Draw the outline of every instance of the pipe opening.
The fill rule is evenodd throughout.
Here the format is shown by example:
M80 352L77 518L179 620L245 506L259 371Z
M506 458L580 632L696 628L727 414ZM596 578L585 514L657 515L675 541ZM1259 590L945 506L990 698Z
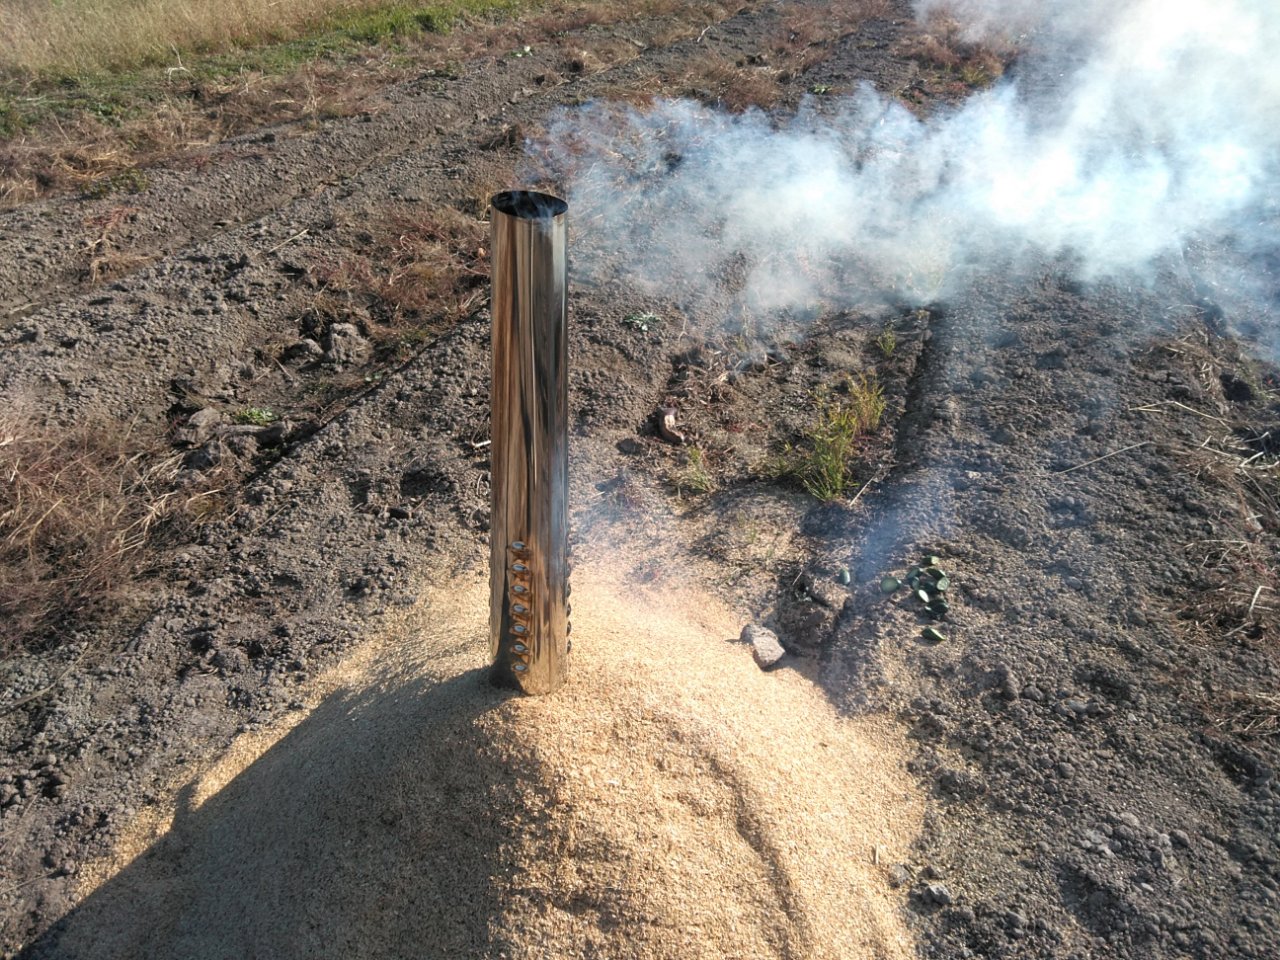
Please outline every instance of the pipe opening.
M568 205L565 201L552 195L533 191L516 190L496 194L490 199L494 209L503 214L521 219L532 220L552 219L567 213Z

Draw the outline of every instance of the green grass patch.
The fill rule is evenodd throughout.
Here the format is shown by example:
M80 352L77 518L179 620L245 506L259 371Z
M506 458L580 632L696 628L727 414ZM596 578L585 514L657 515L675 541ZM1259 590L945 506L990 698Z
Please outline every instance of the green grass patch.
M235 423L244 425L265 426L275 422L279 417L272 409L260 407L248 407L234 413L232 418Z
M878 430L886 407L882 388L874 378L864 374L856 380L849 379L847 396L837 398L825 392L816 396L817 410L813 422L807 427L800 443L786 446L782 455L771 464L770 472L776 477L790 479L798 483L813 496L825 502L840 499L857 487L850 468L861 438Z
M714 477L711 473L707 455L700 447L690 446L686 452L686 463L675 479L677 488L697 494L704 494L712 492L716 486Z

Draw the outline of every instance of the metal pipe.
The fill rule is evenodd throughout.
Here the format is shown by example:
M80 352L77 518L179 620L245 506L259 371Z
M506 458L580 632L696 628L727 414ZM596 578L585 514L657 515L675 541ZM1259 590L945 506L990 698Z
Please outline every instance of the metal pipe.
M570 647L567 483L568 471L566 202L549 195L520 190L496 194L491 200L492 325L491 448L491 595L490 640L493 682L532 694L551 693L566 680Z

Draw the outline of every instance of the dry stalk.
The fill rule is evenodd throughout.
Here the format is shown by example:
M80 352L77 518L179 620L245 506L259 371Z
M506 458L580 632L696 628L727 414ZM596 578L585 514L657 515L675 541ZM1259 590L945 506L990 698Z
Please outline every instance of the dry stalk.
M175 485L182 459L157 442L146 443L133 426L88 423L61 429L10 413L0 420L0 656L38 646L57 623L106 607L137 572L159 526L166 521L195 514L200 501L212 495L211 490L179 491Z

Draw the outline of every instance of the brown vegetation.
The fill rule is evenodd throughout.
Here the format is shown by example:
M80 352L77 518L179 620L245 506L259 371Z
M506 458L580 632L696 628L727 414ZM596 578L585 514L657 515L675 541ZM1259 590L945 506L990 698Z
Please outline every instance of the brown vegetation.
M415 17L435 11L429 27L406 32L385 5L349 4L339 9L369 8L367 19L336 21L331 31L297 43L279 42L289 34L270 30L236 40L237 45L255 38L268 46L216 55L178 56L173 38L162 48L167 57L160 66L69 76L44 76L17 69L18 59L0 62L0 210L46 196L81 190L94 195L123 192L139 181L119 180L123 173L183 154L199 163L209 145L266 125L298 124L303 130L327 119L375 109L373 96L386 85L424 71L450 72L457 63L530 45L564 44L567 32L590 25L673 14L672 30L687 32L725 14L726 7L715 3L684 5L668 0L633 3L605 0L550 5L536 16L496 21L491 14L544 5L533 0L475 0L469 3L434 3L419 9ZM578 42L570 57L581 57L583 73L640 55L640 47L602 34L584 51ZM338 9L331 0L314 0L313 6ZM0 29L16 15L0 11ZM209 16L225 16L219 4Z
M134 430L111 424L97 423L66 427L40 424L38 418L9 413L0 420L0 574L0 656L40 643L49 631L70 618L107 607L136 574L160 524L181 517L194 520L206 509L217 491L180 489L175 485L183 460L161 441L149 442Z
M352 305L370 312L376 323L368 332L381 339L396 339L449 324L466 315L483 297L489 274L486 224L449 207L435 207L411 214L393 210L376 221L385 225L363 245L338 261L319 265L314 272L320 289L313 309L335 315L348 312Z
M38 73L48 71L77 73L128 68L140 63L163 62L171 72L185 72L181 51L198 52L288 40L314 32L316 23L328 20L368 32L409 27L435 29L462 15L529 6L529 0L446 0L412 6L377 0L227 0L209 4L200 0L90 0L56 5L38 0L17 0L0 10L0 30L8 38L0 69L12 72Z
M979 43L965 38L960 22L943 10L936 10L898 45L898 53L916 61L924 68L943 73L962 88L958 93L989 85L999 78L1018 52L1012 44L989 40Z

